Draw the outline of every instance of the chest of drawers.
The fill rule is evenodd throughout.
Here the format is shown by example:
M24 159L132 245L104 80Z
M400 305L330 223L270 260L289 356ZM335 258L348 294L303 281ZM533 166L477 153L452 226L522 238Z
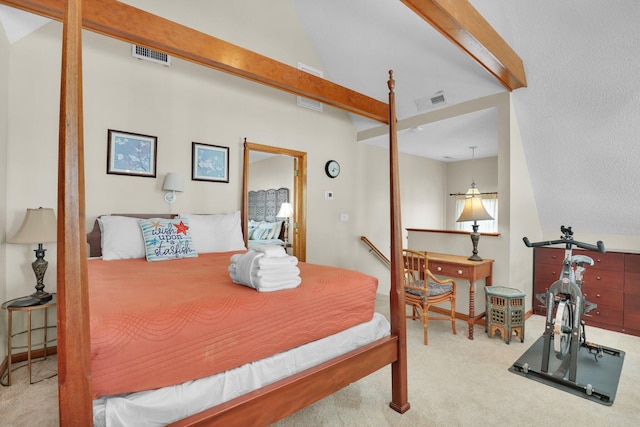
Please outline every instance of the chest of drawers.
M623 332L635 335L640 335L640 254L620 252L611 252L603 253L574 249L573 255L584 254L594 259L594 265L586 269L583 281L583 292L587 301L597 304L597 308L584 316L587 325ZM547 289L554 281L558 280L562 269L562 263L564 256L564 248L538 247L534 249L534 295L545 293ZM534 296L533 303L533 310L535 314L545 315L546 311L545 306Z

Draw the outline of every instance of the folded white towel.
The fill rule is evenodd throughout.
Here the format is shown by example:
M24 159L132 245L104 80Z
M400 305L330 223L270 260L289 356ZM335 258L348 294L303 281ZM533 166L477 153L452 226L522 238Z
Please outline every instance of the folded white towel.
M262 268L259 268L253 271L252 274L258 277L270 278L284 276L292 276L300 274L300 269L295 266L292 265L288 266L281 266L278 268L270 268L266 269Z
M294 276L296 277L282 279L268 280L260 279L254 282L256 285L255 289L261 292L269 292L288 289L292 289L297 287L301 282L301 278L298 276Z
M252 272L257 268L256 261L264 256L264 254L253 251L250 250L235 261L235 278L232 276L232 280L237 283L245 284L252 287L255 287L252 281Z
M257 245L250 248L257 252L264 253L265 257L275 257L273 258L288 256L285 250L282 246L276 245Z
M258 260L258 267L267 269L266 268L286 266L295 266L298 264L298 260L296 257L287 255L282 257L263 257Z
M300 270L296 266L298 262L297 258L288 255L275 257L266 257L264 252L255 251L252 249L244 254L233 254L230 259L231 263L228 268L229 273L233 282L253 288L261 292L269 292L278 290L291 289L296 287L301 283ZM268 260L265 266L261 266L260 261Z

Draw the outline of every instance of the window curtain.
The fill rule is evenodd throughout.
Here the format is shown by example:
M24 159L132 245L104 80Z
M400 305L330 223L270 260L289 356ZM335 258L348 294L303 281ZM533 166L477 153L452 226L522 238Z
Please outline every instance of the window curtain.
M498 233L498 198L497 194L488 194L482 196L482 201L486 211L495 219L489 220L477 221L478 227L479 225L478 231L488 233ZM465 195L456 196L455 220L457 219L463 211L465 199ZM459 231L471 231L470 222L456 222L456 229Z

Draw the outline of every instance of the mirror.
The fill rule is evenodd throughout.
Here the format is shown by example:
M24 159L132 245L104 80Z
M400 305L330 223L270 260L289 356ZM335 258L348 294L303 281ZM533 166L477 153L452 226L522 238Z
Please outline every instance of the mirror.
M292 183L289 193L289 200L292 204L293 210L293 215L289 222L287 234L289 244L291 249L287 248L289 253L297 257L299 261L306 261L306 198L307 154L303 152L248 142L245 138L244 147L243 186L242 221L244 238L247 245L249 210L248 195L250 190L261 189L266 185L270 188L289 187L288 183ZM254 165L256 172L260 170L261 183L253 183L251 169L252 158L268 158L270 163L276 164L290 170L290 175L281 181L285 185L270 183L264 179L265 173L259 165ZM253 180L257 180L259 176L254 176Z

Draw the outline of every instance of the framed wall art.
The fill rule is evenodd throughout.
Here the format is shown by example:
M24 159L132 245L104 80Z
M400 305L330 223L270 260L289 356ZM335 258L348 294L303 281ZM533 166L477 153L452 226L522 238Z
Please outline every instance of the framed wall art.
M114 130L108 129L107 174L114 174L147 177L156 177L156 165L157 137L128 132Z
M192 142L192 180L219 182L229 183L229 148L221 146Z

